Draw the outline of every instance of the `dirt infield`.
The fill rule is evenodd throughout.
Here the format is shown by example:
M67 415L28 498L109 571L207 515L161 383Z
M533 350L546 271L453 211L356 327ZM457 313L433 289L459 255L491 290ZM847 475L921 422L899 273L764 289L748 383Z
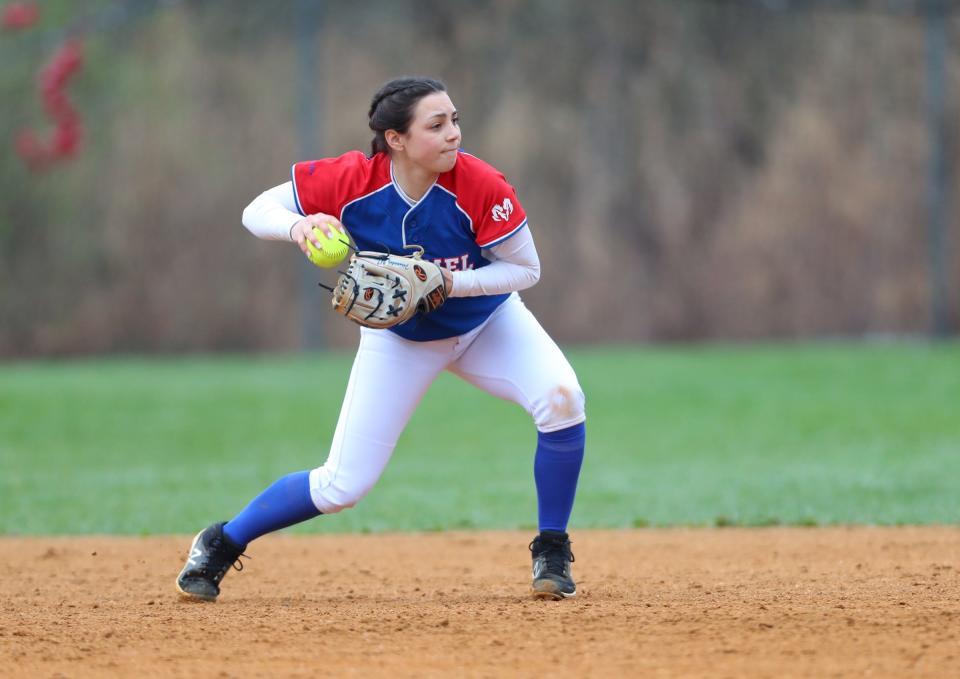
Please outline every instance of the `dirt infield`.
M508 532L309 537L271 536L255 543L244 572L228 574L220 602L211 605L181 601L173 586L190 538L0 538L0 676L49 677L126 676L391 676L556 676L646 676L779 677L795 676L960 677L960 527L903 528L583 531L573 535L579 593L575 600L548 602L529 599L529 535Z

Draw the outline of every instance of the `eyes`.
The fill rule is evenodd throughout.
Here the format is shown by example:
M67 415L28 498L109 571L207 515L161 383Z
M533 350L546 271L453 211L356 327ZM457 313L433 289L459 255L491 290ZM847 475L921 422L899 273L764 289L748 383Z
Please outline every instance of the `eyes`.
M444 121L439 121L430 125L430 130L440 130L444 125ZM459 126L460 122L459 115L455 114L452 118L451 121L455 126Z

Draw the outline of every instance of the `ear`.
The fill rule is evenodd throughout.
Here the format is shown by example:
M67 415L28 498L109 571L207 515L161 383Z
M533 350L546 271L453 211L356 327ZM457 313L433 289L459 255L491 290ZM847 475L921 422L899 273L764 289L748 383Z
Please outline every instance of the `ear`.
M404 143L403 136L395 130L392 129L385 132L385 141L392 151L404 151Z

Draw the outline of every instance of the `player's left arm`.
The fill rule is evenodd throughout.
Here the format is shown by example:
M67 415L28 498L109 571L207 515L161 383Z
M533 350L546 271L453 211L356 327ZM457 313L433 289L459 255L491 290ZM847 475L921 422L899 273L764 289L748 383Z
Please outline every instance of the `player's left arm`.
M470 220L476 244L494 256L494 262L481 268L450 272L452 286L448 296L461 297L502 294L529 288L539 280L540 272L539 259L527 221L526 213L518 198L514 188L499 171L478 159L468 156L464 159L469 163L463 170L469 174L472 189L461 197Z
M484 268L449 272L452 286L448 293L450 297L463 297L500 294L527 289L538 282L540 275L540 262L533 238L528 226L524 225L521 229L507 239L489 249L490 253L497 259Z

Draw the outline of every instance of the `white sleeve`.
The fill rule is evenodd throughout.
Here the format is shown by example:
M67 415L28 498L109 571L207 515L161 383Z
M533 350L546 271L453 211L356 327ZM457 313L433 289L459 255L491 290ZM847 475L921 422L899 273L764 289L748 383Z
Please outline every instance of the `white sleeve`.
M491 264L483 268L452 272L453 282L450 297L463 297L500 294L521 290L531 287L539 280L540 272L539 258L529 227L524 227L514 235L489 250L496 259Z
M244 210L242 216L242 223L251 233L261 239L286 241L291 242L290 231L293 225L304 217L297 211L292 182L288 182L263 192L252 201Z

